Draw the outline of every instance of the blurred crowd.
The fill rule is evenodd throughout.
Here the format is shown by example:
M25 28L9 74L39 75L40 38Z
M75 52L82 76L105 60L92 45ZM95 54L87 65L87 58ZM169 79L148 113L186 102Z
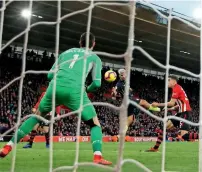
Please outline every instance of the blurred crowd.
M20 78L8 86L0 94L0 133L2 133L14 126L18 118L18 111L21 111L21 118L22 118L31 113L32 108L36 103L44 87L47 87L47 79L45 74L26 74L26 75L22 84L22 99L20 104L18 103L20 90L19 88L20 84ZM150 104L154 101L160 102L164 102L165 88L165 81L158 77L146 74L136 71L131 71L131 87L134 91L134 97L146 99ZM7 85L11 81L21 75L21 58L17 58L16 52L8 49L0 54L0 87L1 89ZM162 123L141 112L137 117L136 122L128 129L127 135L134 136L156 136L156 130L162 126ZM103 135L118 135L119 129L119 112L116 110L106 106L95 106L103 131ZM178 81L186 92L190 100L191 106L193 110L193 122L198 122L199 118L199 83L195 81L183 80ZM73 136L76 135L77 121L77 115L72 115L72 116L56 121L54 125L54 135L61 135L65 136L69 135ZM101 88L96 92L90 95L92 101L97 102L107 102L119 106L122 102L113 101L110 96L112 87L117 83L109 83L103 80ZM35 56L41 59L36 61L26 61L26 70L49 70L51 63L45 63L48 58L46 54L42 56L29 52L28 57ZM90 129L82 122L80 131L81 135L89 135ZM168 133L168 136L176 135L177 129ZM198 127L191 127L191 130L198 132ZM110 68L104 67L102 71L104 73ZM156 115L163 117L163 113L155 114ZM87 83L91 83L91 78L87 79ZM32 60L37 58L28 58ZM49 57L52 59L55 57ZM169 90L169 96L171 91Z

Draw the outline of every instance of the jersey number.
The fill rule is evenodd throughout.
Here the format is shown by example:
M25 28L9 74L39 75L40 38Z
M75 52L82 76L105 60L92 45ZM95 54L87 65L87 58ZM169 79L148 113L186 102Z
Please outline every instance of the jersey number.
M71 63L70 64L69 68L72 69L75 63L79 57L79 54L74 54L73 57L73 59Z

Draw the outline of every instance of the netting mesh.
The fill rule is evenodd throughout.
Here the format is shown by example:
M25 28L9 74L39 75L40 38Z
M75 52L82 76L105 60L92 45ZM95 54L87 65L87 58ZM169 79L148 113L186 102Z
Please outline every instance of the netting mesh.
M77 171L78 166L97 166L104 169L117 172L121 171L122 165L128 162L135 163L139 167L145 171L150 172L151 170L136 160L132 159L123 159L124 139L125 138L124 127L126 124L127 114L127 107L129 103L130 103L157 120L162 121L164 125L164 133L162 155L162 160L161 171L164 172L165 170L166 142L165 143L166 129L166 120L171 119L179 120L194 126L199 126L200 130L199 138L201 137L202 117L202 113L200 109L200 118L199 123L194 123L178 117L172 116L167 116L167 106L165 112L164 119L154 115L140 106L135 102L128 99L129 92L130 78L131 63L133 58L133 52L135 49L141 52L146 57L155 64L161 68L166 69L165 88L165 102L169 101L168 100L168 78L169 70L171 69L185 73L194 77L200 78L201 82L201 74L195 74L189 71L170 65L170 51L171 23L172 19L178 20L184 23L197 30L201 31L201 27L197 27L191 23L180 18L172 15L172 10L169 11L169 16L166 16L156 9L153 5L148 2L143 1L140 3L146 4L162 17L168 19L167 36L167 54L166 65L161 64L150 55L142 48L138 46L134 46L134 42L135 38L134 33L135 23L136 1L129 1L128 3L116 2L95 2L92 0L87 8L73 12L63 16L61 16L61 1L57 0L57 20L54 22L38 22L31 25L31 16L27 21L27 26L25 30L10 40L2 47L2 39L4 19L4 12L6 8L13 0L7 2L3 0L1 9L0 42L0 52L17 39L23 35L25 35L23 50L22 64L22 68L21 75L8 83L7 85L0 89L0 93L1 92L18 80L20 80L19 90L18 109L18 118L16 126L12 128L6 132L2 135L0 137L4 136L11 131L18 128L22 121L23 120L34 115L29 115L21 119L21 107L23 83L26 74L45 74L50 71L25 71L26 61L26 55L29 33L30 29L38 25L56 25L56 45L55 49L56 59L57 61L59 50L60 24L62 20L74 15L88 11L87 34L86 48L89 44L89 34L91 26L92 12L93 8L98 5L119 6L128 6L130 13L129 17L130 25L128 33L128 46L126 52L123 54L112 54L105 52L94 52L99 55L107 56L113 58L124 58L125 62L125 66L127 73L127 78L123 103L119 108L111 104L102 102L93 102L93 105L98 105L107 106L115 109L120 111L120 134L119 151L118 156L117 163L114 168L87 162L83 163L79 163L79 141L77 138L76 149L76 153L74 162L73 166L67 166L59 167L53 170L53 145L51 140L50 144L49 169L50 172L54 171L69 170ZM81 114L82 109L83 99L81 99L80 104L80 108L79 110L62 115L59 117L52 117L50 121L48 121L41 117L37 117L46 122L50 122L50 135L53 136L53 124L55 120L69 116L76 113L79 113L79 118L77 128L77 136L81 135L80 134ZM16 149L14 149L12 159L11 172L15 172L16 153ZM202 172L202 159L200 155L202 151L201 143L199 139L199 171ZM85 80L85 67L86 59L88 56L87 50L84 57L83 80L83 85ZM56 82L54 82L53 97L53 115L55 111L55 94ZM200 83L200 108L202 105L201 97L202 95L202 86ZM30 0L29 3L29 9L31 12L33 2L34 1ZM56 73L58 66L56 65L55 71L51 71L54 73L54 78L56 77L55 73ZM200 67L202 67L202 58L200 61ZM82 95L85 90L82 89ZM202 54L199 56L202 57Z

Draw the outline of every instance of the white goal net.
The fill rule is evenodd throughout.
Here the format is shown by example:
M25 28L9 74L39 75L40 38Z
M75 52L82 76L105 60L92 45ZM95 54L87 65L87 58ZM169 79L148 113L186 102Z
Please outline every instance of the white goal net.
M0 43L0 53L8 46L24 34L24 40L22 62L22 68L21 75L11 81L0 89L0 93L5 90L14 83L19 80L20 80L18 106L18 114L16 126L0 136L1 137L5 136L8 133L13 130L17 130L23 120L21 117L21 108L23 84L25 75L30 74L45 74L50 71L41 71L25 70L26 64L26 54L29 36L29 31L35 27L41 25L56 25L55 56L55 61L57 58L59 53L60 35L60 27L61 21L70 17L81 13L88 12L87 28L86 29L88 37L91 30L91 26L92 12L94 7L103 5L106 6L124 6L129 8L129 18L128 45L125 54L113 54L106 52L94 52L98 55L113 58L125 59L125 68L127 72L127 79L124 98L122 105L118 108L112 104L101 102L92 103L95 105L107 106L116 109L120 111L120 137L118 155L117 161L114 167L109 167L87 162L79 163L79 141L77 138L76 147L76 151L74 163L72 166L63 166L53 169L53 145L52 141L50 142L49 161L50 161L49 170L51 172L70 170L77 171L78 166L97 166L104 169L107 171L115 171L120 172L124 164L128 162L135 164L144 171L150 172L151 170L137 160L139 159L123 159L125 137L124 128L126 124L127 116L127 105L130 103L137 107L150 116L155 119L163 122L164 126L164 133L162 155L161 171L165 172L166 142L166 121L169 119L176 119L194 126L199 126L200 130L200 137L201 139L202 113L200 109L200 123L195 123L173 116L167 116L167 112L166 108L164 118L158 117L147 111L136 103L128 99L129 92L130 78L131 63L133 59L133 51L136 50L140 52L149 60L166 71L165 84L165 102L168 102L168 75L170 69L178 71L200 79L201 82L201 74L195 74L189 71L170 65L170 49L171 31L172 19L175 19L188 25L196 30L201 31L201 27L197 27L191 23L178 17L172 15L172 10L169 11L169 17L158 11L151 3L144 1L140 2L150 7L160 16L168 20L167 33L167 53L166 66L156 60L146 51L142 47L134 45L135 35L136 0L122 2L114 1L103 1L101 2L92 0L88 2L90 4L87 8L72 12L65 15L61 15L61 0L57 0L57 20L52 22L48 21L38 22L31 24L31 16L27 20L27 25L25 30L11 39L4 46L3 43L2 36L4 32L3 28L4 22L5 10L14 0L8 0L10 1L3 0L1 8ZM51 124L50 131L51 136L53 136L53 124L55 120L69 116L76 112L72 112L58 117L52 117L50 124ZM13 152L12 159L11 172L15 172L16 160L16 148ZM198 171L202 172L202 160L200 155L202 151L201 143L199 138L199 166ZM77 127L77 136L80 136L81 118L80 114ZM29 10L32 11L33 1L29 0ZM83 101L81 98L81 106L77 113L81 114ZM200 99L202 96L202 87L200 83ZM202 68L202 53L200 59L200 68ZM53 113L55 112L55 103L53 100ZM83 72L83 84L85 80L85 72ZM56 77L57 66L54 72L54 77ZM85 44L89 45L89 38ZM55 100L55 91L52 98ZM200 101L200 107L202 107L202 101ZM54 89L57 83L54 82ZM41 120L47 121L45 119L41 118ZM86 60L87 53L84 58ZM85 66L83 71L86 71ZM82 90L83 95L84 90Z

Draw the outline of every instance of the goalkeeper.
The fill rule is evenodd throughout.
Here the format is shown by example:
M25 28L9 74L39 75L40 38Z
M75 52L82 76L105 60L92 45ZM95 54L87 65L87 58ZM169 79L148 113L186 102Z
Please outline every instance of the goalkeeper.
M95 39L94 35L90 33L89 40L89 48L87 52L89 53L86 58L86 69L84 75L85 78L92 69L92 77L93 81L86 89L83 95L81 95L82 87L83 83L83 79L84 58L86 43L86 32L80 36L80 48L73 48L66 51L62 53L59 57L57 61L53 66L51 70L55 69L55 67L58 63L58 70L56 74L56 96L55 98L56 106L61 105L67 106L71 111L80 110L81 97L83 100L82 105L87 105L82 108L81 115L82 120L90 127L91 137L91 141L94 154L94 163L97 163L105 165L111 165L112 163L103 159L102 156L102 130L94 107L88 97L86 91L89 92L95 91L97 88L101 86L101 75L102 63L99 57L91 51L95 45ZM33 129L35 125L41 121L36 117L31 117L25 121L17 131L17 137L13 136L13 137L3 148L0 152L0 157L4 157L9 154L13 147L16 140L18 144L18 142ZM36 114L44 117L47 114L52 110L52 100L53 86L54 80L53 78L54 74L49 71L48 79L51 80L47 89L46 93L42 99Z

